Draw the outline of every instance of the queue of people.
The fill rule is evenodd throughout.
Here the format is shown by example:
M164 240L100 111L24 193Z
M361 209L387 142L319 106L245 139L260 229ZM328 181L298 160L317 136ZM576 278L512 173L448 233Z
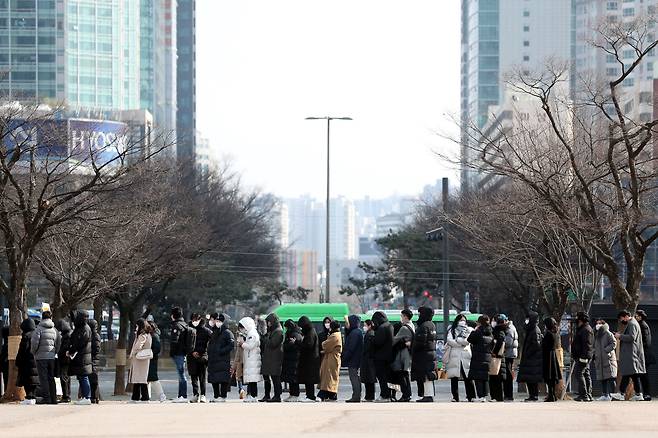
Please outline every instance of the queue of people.
M170 312L170 354L179 378L178 393L173 403L221 403L226 401L231 387L236 386L243 402L337 402L341 366L347 369L352 392L346 402L411 402L413 381L417 384L418 402L434 402L434 381L440 377L437 362L437 335L431 307L420 307L415 325L411 310L402 310L399 323L391 324L384 312L376 312L362 324L358 315L350 315L344 322L344 337L339 322L326 317L319 334L307 316L282 323L274 312L266 317L264 330L259 331L255 320L247 316L239 320L236 335L229 328L229 315L217 313L204 316L194 313L187 323L179 306ZM443 369L450 382L453 403L460 401L459 381L463 383L468 402L514 401L513 380L525 384L528 394L526 402L539 401L539 386L545 384L547 391L546 402L556 402L563 396L557 393L558 385L565 380L559 324L552 318L545 318L541 330L538 313L530 312L523 326L524 336L521 345L516 327L504 313L493 316L481 315L475 324L461 314L456 316L447 333L442 357ZM73 329L65 319L53 323L51 311L44 311L38 325L30 318L21 324L23 334L16 358L19 385L26 390L25 404L58 404L55 379L60 378L62 402L71 402L70 376L76 376L79 386L77 405L99 402L98 375L100 340L97 324L83 310L71 315ZM629 399L636 401L651 400L647 371L656 360L651 350L651 333L645 312L639 309L634 316L624 310L618 314L619 330L615 334L601 317L592 325L587 314L578 312L571 347L571 381L576 387L578 402L593 402L591 369L600 383L602 394L597 401L623 400L632 381L634 392ZM167 401L158 375L158 363L161 352L161 332L150 315L145 314L136 324L130 354L128 381L133 387L131 402ZM192 399L188 399L186 367L193 387ZM258 399L258 384L263 381L265 394ZM207 382L212 386L212 397L206 397ZM283 398L283 384L289 387L289 397Z

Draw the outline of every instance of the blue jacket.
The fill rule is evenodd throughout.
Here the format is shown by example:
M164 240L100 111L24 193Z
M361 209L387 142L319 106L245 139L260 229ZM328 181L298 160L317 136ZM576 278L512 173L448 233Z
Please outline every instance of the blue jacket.
M342 355L342 366L349 368L360 368L363 354L363 333L360 327L360 318L356 315L350 315L348 318L350 328L347 334Z

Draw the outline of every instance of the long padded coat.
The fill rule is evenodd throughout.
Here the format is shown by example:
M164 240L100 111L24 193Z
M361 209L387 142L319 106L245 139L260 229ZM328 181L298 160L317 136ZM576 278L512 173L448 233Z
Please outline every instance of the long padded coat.
M256 329L256 325L252 318L248 317L240 319L239 323L246 329L245 340L242 344L243 370L243 382L244 384L261 382L261 362L260 337Z
M322 352L323 350L322 361L320 371L320 389L334 393L338 393L340 366L341 368L342 338L340 332L337 331L330 334L322 344Z

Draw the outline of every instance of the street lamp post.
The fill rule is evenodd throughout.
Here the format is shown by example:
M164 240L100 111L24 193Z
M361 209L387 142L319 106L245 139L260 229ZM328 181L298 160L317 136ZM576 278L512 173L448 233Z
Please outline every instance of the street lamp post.
M325 302L330 303L330 126L332 120L353 120L349 117L339 117L325 116L323 117L307 117L306 120L327 120L327 160L326 164L327 168L326 177L326 257L325 264L326 262L325 295Z

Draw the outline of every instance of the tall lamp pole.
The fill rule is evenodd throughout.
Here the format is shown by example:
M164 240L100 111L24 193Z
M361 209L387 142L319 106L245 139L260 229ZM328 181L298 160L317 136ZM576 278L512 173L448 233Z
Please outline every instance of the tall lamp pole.
M326 258L325 263L326 265L325 269L326 273L325 284L325 302L330 303L330 126L332 120L344 120L348 121L353 119L349 117L339 117L325 116L323 117L307 117L306 120L327 120L327 160L326 165L327 169L326 176Z

